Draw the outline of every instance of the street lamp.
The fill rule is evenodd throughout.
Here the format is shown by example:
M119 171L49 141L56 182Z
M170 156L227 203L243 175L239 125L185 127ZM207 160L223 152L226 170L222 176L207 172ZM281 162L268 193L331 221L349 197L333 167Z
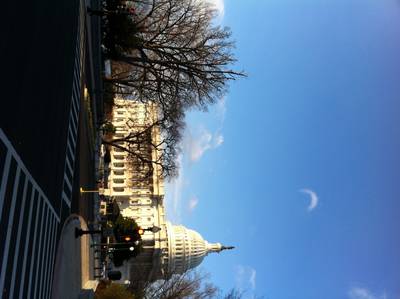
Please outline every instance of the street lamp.
M133 246L128 247L130 248L120 248L112 247L108 248L108 252L113 253L111 252L118 251L125 251L129 250L130 251L134 251L135 249L135 247Z
M100 247L106 247L118 245L127 245L127 244L136 246L140 244L140 241L137 240L137 241L126 243L128 242L122 242L106 243L95 243L90 245L90 247L95 247L99 246Z
M89 234L91 235L96 234L102 234L102 230L83 230L77 227L75 227L75 238L81 237L82 235Z
M84 190L81 186L80 188L80 192L81 194L88 193L96 193L103 194L104 192L104 188L100 188L96 190Z
M150 228L141 229L144 231L149 231L155 233L159 232L161 229L160 227L154 226L152 227L148 227Z

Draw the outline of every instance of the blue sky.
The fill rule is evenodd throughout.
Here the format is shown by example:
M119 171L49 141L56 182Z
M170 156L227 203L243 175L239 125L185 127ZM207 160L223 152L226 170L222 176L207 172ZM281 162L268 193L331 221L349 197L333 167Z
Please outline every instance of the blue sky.
M236 250L207 256L202 267L212 275L211 280L226 290L235 287L246 290L247 299L257 294L269 299L400 299L400 233L400 116L400 2L393 0L249 0L219 0L220 22L232 29L237 45L235 52L238 59L236 68L245 70L250 77L232 83L228 94L207 113L193 112L188 115L188 125L183 143L182 167L180 176L167 187L168 216L176 223L181 223L200 232L206 240L237 246ZM301 189L313 191L319 200L310 210L311 195Z

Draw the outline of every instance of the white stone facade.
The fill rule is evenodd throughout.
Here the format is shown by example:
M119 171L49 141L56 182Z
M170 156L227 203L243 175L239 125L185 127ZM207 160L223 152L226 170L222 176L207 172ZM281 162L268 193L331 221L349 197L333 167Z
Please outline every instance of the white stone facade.
M161 169L154 164L152 175L147 179L143 179L143 174L147 171L146 167L139 169L123 150L111 147L111 169L105 194L110 196L117 200L122 216L134 218L141 228L149 228L154 226L161 227L160 231L155 233L146 231L142 237L143 243L143 251L137 257L132 259L123 270L126 274L125 279L155 280L166 277L172 273L183 273L187 270L198 266L206 255L211 252L218 252L226 248L217 243L211 244L204 240L198 233L183 226L173 225L166 221L164 202L164 182L160 174ZM138 130L142 130L157 119L157 110L155 105L148 105L120 99L116 99L113 114L113 124L117 130L113 138L121 138ZM159 128L154 126L151 130L151 140L156 143L160 138ZM155 160L158 154L156 150L143 146L143 150Z

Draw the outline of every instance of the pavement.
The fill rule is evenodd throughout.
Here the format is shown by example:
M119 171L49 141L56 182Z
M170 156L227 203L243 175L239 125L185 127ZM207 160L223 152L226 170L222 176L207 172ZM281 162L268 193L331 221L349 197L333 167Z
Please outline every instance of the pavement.
M77 215L71 215L66 221L62 230L61 237L58 245L56 261L54 272L54 278L51 298L63 299L86 298L94 298L94 291L97 286L97 281L92 279L93 275L94 261L94 250L90 247L91 239L91 235L86 235L76 238L75 233L76 227L87 231L88 227L87 224L81 216Z
M99 267L99 260L95 258L97 254L90 245L94 243L100 243L99 236L85 235L75 238L75 228L88 230L88 223L96 224L99 213L99 195L94 193L83 194L79 192L80 187L94 191L97 187L96 184L101 144L99 134L92 136L93 132L89 123L92 121L92 125L96 126L102 116L102 111L98 108L102 106L102 94L97 92L100 88L102 72L100 53L100 18L86 16L85 22L87 38L86 70L85 74L87 87L89 94L92 99L89 104L82 99L80 103L79 123L76 161L75 162L74 184L72 196L71 214L64 223L58 245L52 287L51 298L64 299L85 299L94 298L94 293L99 281L95 277L101 273L93 268ZM82 0L86 5L96 8L100 2L96 0ZM91 112L91 118L87 117Z

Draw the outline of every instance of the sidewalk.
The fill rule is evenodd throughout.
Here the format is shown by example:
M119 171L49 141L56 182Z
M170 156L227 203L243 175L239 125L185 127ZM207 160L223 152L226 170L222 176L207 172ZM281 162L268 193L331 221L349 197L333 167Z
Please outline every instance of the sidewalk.
M87 225L81 216L75 215L71 215L66 221L63 228L57 251L56 264L55 264L53 285L51 298L63 299L86 298L93 298L94 292L93 290L96 286L96 282L89 279L93 276L93 249L90 248L90 235L85 235L75 239L75 228L88 229Z

